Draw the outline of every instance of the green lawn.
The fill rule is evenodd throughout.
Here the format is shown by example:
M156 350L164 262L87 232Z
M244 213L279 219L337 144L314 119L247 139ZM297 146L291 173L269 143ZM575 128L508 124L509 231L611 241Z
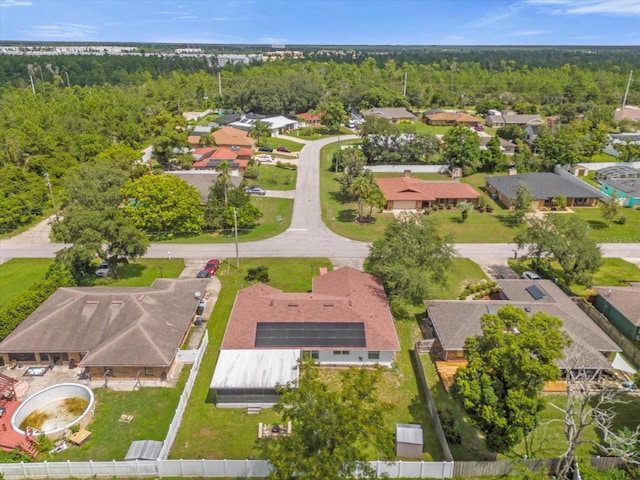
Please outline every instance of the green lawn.
M0 305L4 304L8 301L20 295L23 291L28 289L37 281L44 279L49 267L52 263L52 259L48 259L26 258L22 259L14 258L0 265Z
M332 153L338 149L334 143L323 148L321 155L320 176L320 190L323 220L328 227L337 234L356 240L371 242L381 238L387 225L395 219L392 213L374 213L373 223L365 225L354 224L354 220L358 212L358 203L341 194L337 175L330 170ZM429 213L438 220L444 233L452 235L453 243L504 243L511 242L516 231L514 222L507 210L501 207L487 195L487 203L493 207L493 213L480 213L475 211L470 214L466 222L462 223L459 210L454 209ZM484 193L484 174L475 174L462 180ZM449 178L439 174L411 174L418 178L433 180L445 180ZM379 176L393 176L394 174L384 173Z
M89 440L81 446L74 446L51 457L46 452L39 455L36 461L100 461L123 460L132 441L141 439L163 441L166 436L188 374L186 367L181 374L182 379L175 388L145 388L135 391L115 391L107 389L94 389L96 400L95 419L88 427L92 434ZM133 420L128 424L117 421L122 414L133 415Z
M334 133L327 133L326 127L319 126L321 127L311 127L303 128L289 132L288 135L292 137L297 137L303 140L309 140L307 141L317 140L330 137L334 137L338 136ZM352 135L353 131L345 127L340 127L340 135Z
M640 268L631 263L619 258L603 258L601 268L594 274L592 284L594 286L622 286L627 285L631 282L640 282ZM558 262L554 260L548 263L540 272L543 277L548 278L558 278L559 285L566 286L563 279L562 270ZM509 259L509 266L519 274L526 270L534 270L534 259L520 260ZM594 290L588 286L580 284L572 284L569 288L570 291L579 296L585 296L596 294Z
M105 279L96 279L93 284L97 286L108 285L121 287L142 286L149 286L154 282L156 278L178 278L185 267L184 260L180 258L170 259L144 258L131 261L129 264L118 267L116 273L118 277L109 277Z
M274 149L274 154L277 154L276 149L281 146L285 147L289 149L293 152L299 152L304 146L304 144L287 139L279 137L269 137L265 138L260 138L260 144L261 146L266 144Z
M469 283L478 283L484 280L490 280L481 268L481 267L471 260L466 258L453 258L451 267L447 273L446 283L441 286L435 286L429 298L441 300L456 300L460 294Z
M265 258L261 259L241 259L241 272L233 270L229 276L221 269L217 275L223 286L212 314L207 324L210 342L204 357L182 424L169 458L214 458L242 459L252 455L259 459L260 451L256 443L258 422L275 423L279 417L269 409L263 409L261 415L248 415L245 409L216 408L213 403L206 403L209 386L226 326L238 289L248 285L244 278L248 268L259 265L269 265L270 285L288 292L305 292L311 290L311 277L317 275L319 267L331 268L330 262L323 258L294 259L280 258Z
M263 164L259 166L249 167L258 172L258 179L249 179L245 177L245 181L247 185L258 185L269 190L293 190L296 188L297 170L289 170L277 167L276 165Z
M600 152L596 154L590 159L589 158L589 163L593 162L594 163L605 162L603 163L615 162L619 162L619 159L611 155L607 154L603 152Z
M608 227L607 222L603 219L599 208L573 208L574 214L587 221L590 227L589 236L598 243L631 243L640 242L640 210L636 210L628 208L621 209L621 213L626 217L626 222L622 225L614 222Z
M531 435L533 451L530 458L554 458L560 456L567 448L563 419L565 414L550 404L554 404L562 408L565 402L565 395L550 394L545 396L547 405L541 416L539 427ZM616 431L626 427L632 430L640 423L640 397L629 395L623 400L627 403L612 404L612 410L617 414L612 425ZM595 456L601 454L594 445L585 444L578 447L578 454L584 456ZM514 452L500 457L507 458L521 458L526 453L524 442L514 447ZM585 429L584 440L602 441L598 433L593 427Z
M245 242L266 239L277 235L285 231L290 224L293 208L293 200L289 199L275 198L270 197L254 196L251 201L262 211L263 216L260 220L260 224L253 228L248 230L239 229L239 242ZM229 243L234 241L234 233L232 228L221 232L204 232L194 235L176 235L170 238L152 239L153 242L164 243Z

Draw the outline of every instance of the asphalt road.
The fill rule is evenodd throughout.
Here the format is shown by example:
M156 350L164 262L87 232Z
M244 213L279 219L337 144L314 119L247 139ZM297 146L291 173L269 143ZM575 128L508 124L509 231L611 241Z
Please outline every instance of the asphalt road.
M361 263L369 252L369 244L344 238L330 231L322 221L319 188L320 151L325 145L335 142L335 137L307 143L299 154L298 173L291 226L284 233L272 238L259 241L238 244L238 253L240 257L252 258L263 257L328 257L336 263L349 263L349 258ZM14 257L30 258L53 257L56 251L64 247L64 244L49 243L46 234L46 220L32 229L11 239L0 241L0 263ZM187 259L201 259L213 257L224 258L233 258L236 254L236 244L173 244L164 243L151 245L146 256L152 258L180 257ZM476 259L505 259L513 257L515 252L515 244L455 244L459 256ZM640 243L621 244L601 244L604 257L621 257L640 265ZM357 138L355 135L341 136L341 140Z

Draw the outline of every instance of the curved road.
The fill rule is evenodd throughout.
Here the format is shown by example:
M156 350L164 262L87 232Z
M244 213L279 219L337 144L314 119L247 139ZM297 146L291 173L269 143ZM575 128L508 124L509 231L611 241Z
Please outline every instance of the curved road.
M320 151L325 145L338 141L334 137L307 143L300 152L294 205L291 225L285 232L269 239L239 244L239 257L328 257L336 263L343 263L349 259L360 262L369 254L369 244L344 238L330 231L322 221L320 201ZM65 244L51 243L41 231L46 222L42 222L39 226L23 234L7 240L0 241L0 262L15 257L37 258L42 257L52 257ZM211 257L231 258L235 257L235 244L162 244L151 244L146 256L152 258L181 257L187 259ZM477 259L505 259L513 256L515 246L511 244L455 244L460 256ZM601 244L604 257L622 257L640 265L640 243L632 244ZM341 140L347 140L359 138L355 135L341 136Z

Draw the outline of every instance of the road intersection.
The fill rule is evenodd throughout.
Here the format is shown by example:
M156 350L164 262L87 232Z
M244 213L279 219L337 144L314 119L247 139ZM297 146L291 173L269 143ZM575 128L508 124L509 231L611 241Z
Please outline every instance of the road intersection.
M320 154L323 147L338 140L334 137L306 143L299 155L298 172L291 225L285 232L272 238L239 244L239 256L246 258L269 257L327 257L336 265L350 264L360 266L369 253L369 244L344 238L332 232L322 221L320 199ZM45 221L28 231L10 239L0 241L0 263L11 258L49 258L66 245L50 242L47 235L47 222ZM236 254L235 244L199 244L153 243L145 256L151 258L181 257L186 259L233 258ZM515 244L484 243L480 244L455 244L458 255L485 263L497 260L506 263L506 259L513 257L517 251ZM640 243L601 244L603 256L623 258L640 266ZM359 137L342 135L341 140L351 140Z

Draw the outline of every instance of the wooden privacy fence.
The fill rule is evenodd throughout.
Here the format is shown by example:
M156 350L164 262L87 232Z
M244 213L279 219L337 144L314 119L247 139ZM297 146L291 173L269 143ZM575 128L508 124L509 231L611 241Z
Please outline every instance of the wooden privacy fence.
M440 419L434 399L430 392L425 373L420 356L418 345L417 342L412 351L411 351L413 358L414 368L416 372L416 377L419 385L424 394L428 409L433 422L435 431L441 447L445 460L449 462L453 462L453 457L450 450Z
M607 318L585 299L578 297L575 301L586 314L602 329L621 347L626 358L631 361L636 368L640 368L640 352L633 342L623 335Z

